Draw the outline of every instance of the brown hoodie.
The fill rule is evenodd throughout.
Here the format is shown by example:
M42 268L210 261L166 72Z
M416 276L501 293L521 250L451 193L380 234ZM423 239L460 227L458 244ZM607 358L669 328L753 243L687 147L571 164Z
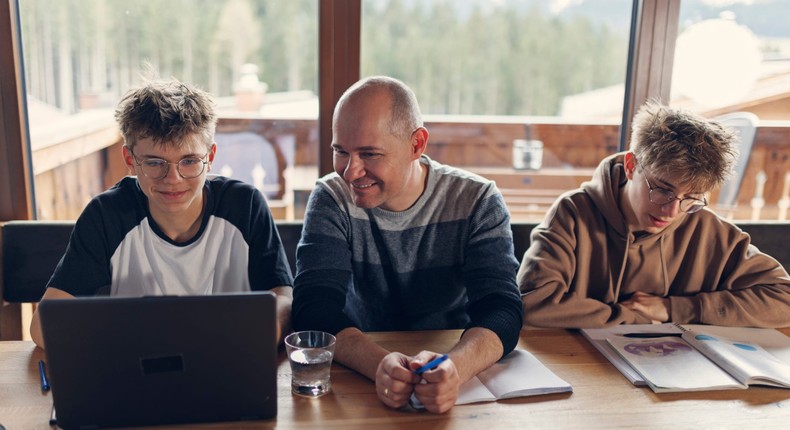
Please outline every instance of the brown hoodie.
M707 208L695 214L680 214L685 217L658 233L635 238L619 208L620 189L627 182L623 165L624 152L605 158L596 170L591 181L583 184L580 189L566 193L556 201L544 220L531 234L531 245L525 254L517 278L524 306L525 326L588 328L627 323L651 323L648 318L619 304L637 290L668 298L671 302L671 322L696 323L735 326L776 327L790 326L790 276L779 263L750 244L750 237L736 226L720 218Z

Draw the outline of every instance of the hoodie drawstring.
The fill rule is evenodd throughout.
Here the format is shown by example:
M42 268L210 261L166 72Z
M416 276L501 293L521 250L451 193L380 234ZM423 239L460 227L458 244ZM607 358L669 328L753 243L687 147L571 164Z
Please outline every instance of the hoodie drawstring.
M669 286L667 270L667 266L665 262L664 253L664 240L665 236L662 235L659 239L659 248L660 262L662 270L663 280L664 284L663 297L667 297L669 292Z
M613 303L618 303L619 301L620 291L625 269L632 236L631 232L626 228L627 233L626 237L623 255L621 261L621 265L617 281L615 285Z

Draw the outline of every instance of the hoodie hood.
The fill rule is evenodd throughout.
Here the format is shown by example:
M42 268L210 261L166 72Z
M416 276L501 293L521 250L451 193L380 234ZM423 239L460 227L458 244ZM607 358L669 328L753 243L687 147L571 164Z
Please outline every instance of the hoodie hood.
M597 167L590 181L583 183L581 187L591 199L612 230L624 239L628 237L628 227L624 217L619 207L620 189L626 184L627 180L624 169L624 153L618 153L604 159Z
M625 171L624 164L625 152L620 152L605 158L596 169L590 181L584 183L580 186L590 197L612 231L622 238L643 244L657 241L678 228L685 220L677 220L658 233L645 235L635 240L620 207L621 190L628 181Z

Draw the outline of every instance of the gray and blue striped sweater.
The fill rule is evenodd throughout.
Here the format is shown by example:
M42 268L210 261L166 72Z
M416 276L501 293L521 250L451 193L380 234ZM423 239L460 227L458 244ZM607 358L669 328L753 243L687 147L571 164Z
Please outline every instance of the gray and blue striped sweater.
M297 272L294 291L293 322L296 330L317 329L335 333L352 326L364 331L488 328L499 336L506 354L515 347L523 319L523 310L515 280L518 264L514 252L508 213L501 195L493 182L462 170L440 164L424 156L420 161L428 166L428 179L425 191L415 204L406 211L392 212L378 208L364 209L354 205L348 187L336 172L320 179L309 199L301 240L297 249Z

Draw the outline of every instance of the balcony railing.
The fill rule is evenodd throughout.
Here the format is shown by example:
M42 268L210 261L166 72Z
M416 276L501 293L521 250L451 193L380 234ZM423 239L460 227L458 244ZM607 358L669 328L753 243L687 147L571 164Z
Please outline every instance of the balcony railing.
M601 159L617 150L619 124L570 124L535 118L489 117L428 117L426 125L430 134L427 154L438 161L465 168L495 181L505 197L514 220L533 221L542 219L544 212L562 192L575 188L588 179ZM60 131L40 129L33 132L33 160L39 219L76 219L91 197L103 191L128 173L120 155L121 138L111 116L107 114L70 122L70 126ZM316 120L302 119L223 118L218 123L218 134L244 133L256 137L257 145L273 145L269 156L262 152L260 163L249 163L250 148L233 151L219 139L218 160L222 160L222 166L215 164L213 173L219 173L225 165L239 176L265 185L274 215L279 219L298 219L302 217L309 192L318 176L318 132ZM790 124L764 122L759 126L735 208L722 214L735 219L787 219L790 182ZM542 165L539 170L521 170L513 168L513 142L518 139L539 140L543 145ZM242 164L257 171L240 174ZM716 202L716 192L709 200Z

